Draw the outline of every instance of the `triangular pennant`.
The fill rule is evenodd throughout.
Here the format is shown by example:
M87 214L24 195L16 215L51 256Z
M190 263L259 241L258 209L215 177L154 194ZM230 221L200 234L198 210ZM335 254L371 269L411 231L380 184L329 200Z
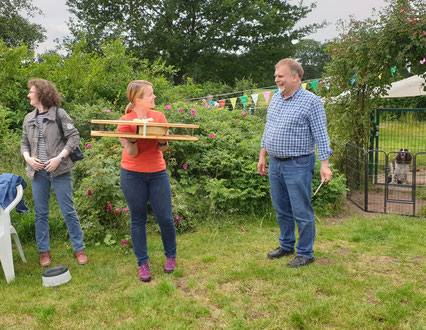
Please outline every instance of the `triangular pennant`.
M279 89L275 89L277 90L274 90L274 94L278 93L279 91Z
M307 85L307 83L302 83L302 88L305 89L306 89Z
M392 67L390 70L393 77L396 72L396 66Z
M233 109L235 109L235 105L236 105L237 98L235 97L236 98L231 98L230 101L232 105Z
M315 93L317 91L318 87L318 85L319 81L311 81L310 83Z
M253 101L254 105L256 105L258 98L258 94L251 94L251 97Z
M263 93L266 103L270 103L269 102L270 93L272 92L268 91L267 92L263 92Z
M215 103L215 101L210 101L209 103L210 105L214 105Z
M243 107L244 109L247 102L248 96L241 96L240 99L243 105Z
M227 100L222 99L224 100L220 100L218 101L220 105L220 108L224 108L226 101Z

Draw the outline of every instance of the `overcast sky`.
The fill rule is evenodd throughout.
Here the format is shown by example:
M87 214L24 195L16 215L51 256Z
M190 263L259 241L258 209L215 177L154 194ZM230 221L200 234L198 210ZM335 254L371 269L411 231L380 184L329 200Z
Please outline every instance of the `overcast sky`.
M350 15L354 15L357 19L363 20L371 16L373 8L380 9L386 5L385 0L317 0L317 6L300 24L304 25L327 20L331 25L308 37L324 43L325 40L335 38L338 34L335 23L340 19L347 20ZM66 24L71 14L67 11L66 0L33 0L33 3L43 11L44 16L38 16L29 20L42 25L47 31L47 38L45 42L38 47L37 51L41 53L55 48L54 40L58 38L60 40L70 33ZM305 0L304 4L310 4L313 0ZM298 3L298 0L290 0L294 3Z

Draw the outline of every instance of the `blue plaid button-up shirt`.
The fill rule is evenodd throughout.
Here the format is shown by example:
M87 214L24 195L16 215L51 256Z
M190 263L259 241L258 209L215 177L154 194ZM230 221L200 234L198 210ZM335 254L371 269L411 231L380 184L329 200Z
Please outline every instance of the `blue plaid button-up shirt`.
M321 101L316 95L304 89L300 86L292 96L286 98L280 93L276 93L272 98L267 112L266 123L261 143L261 147L265 147L267 152L271 156L281 158L285 158L293 156L299 156L314 153L316 144L318 151L318 159L323 160L329 159L332 152L330 146L329 137L327 132L325 110Z

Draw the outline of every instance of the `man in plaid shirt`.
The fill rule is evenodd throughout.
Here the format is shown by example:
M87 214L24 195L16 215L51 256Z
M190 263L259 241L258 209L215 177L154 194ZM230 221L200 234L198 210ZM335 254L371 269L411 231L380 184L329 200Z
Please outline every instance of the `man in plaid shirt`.
M315 145L317 146L318 156L321 162L321 177L324 184L331 180L332 174L330 169L329 158L332 152L327 132L325 111L321 100L314 94L302 88L301 83L304 71L301 65L293 59L287 58L278 62L275 67L275 81L280 91L274 95L268 109L259 158L258 171L261 175L267 175L266 162L266 156L269 155L269 178L271 189L271 196L280 230L279 242L281 246L267 254L272 259L294 254L295 239L295 222L298 228L299 238L296 248L297 256L286 266L293 267L304 266L314 262L313 247L315 236L315 220L311 201L312 177L315 167Z

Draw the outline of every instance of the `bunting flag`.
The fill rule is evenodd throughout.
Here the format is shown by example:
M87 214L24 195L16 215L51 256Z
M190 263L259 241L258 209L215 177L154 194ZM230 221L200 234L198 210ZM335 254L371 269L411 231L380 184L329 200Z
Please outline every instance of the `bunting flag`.
M234 98L230 98L230 101L232 105L233 109L235 109L235 105L236 105L237 98L236 97Z
M305 89L306 89L307 85L307 83L302 83L302 88Z
M391 73L391 74L393 77L396 72L396 66L395 66L390 69Z
M351 86L353 83L354 85L355 80L354 76L355 78L355 75L353 75L351 80L350 81Z
M243 105L243 108L245 108L247 102L248 96L241 96L240 99Z
M251 97L253 101L254 105L258 104L257 103L258 98L258 94L251 94Z
M270 93L272 92L268 91L267 92L263 92L264 97L267 104L269 103L269 101Z
M317 91L318 87L318 85L319 81L311 81L310 83L315 93Z
M220 105L220 108L224 108L226 101L227 100L223 99L218 101Z
M212 107L215 103L215 101L210 101L209 103Z
M279 89L275 89L277 90L274 90L274 94L278 93L279 91Z

